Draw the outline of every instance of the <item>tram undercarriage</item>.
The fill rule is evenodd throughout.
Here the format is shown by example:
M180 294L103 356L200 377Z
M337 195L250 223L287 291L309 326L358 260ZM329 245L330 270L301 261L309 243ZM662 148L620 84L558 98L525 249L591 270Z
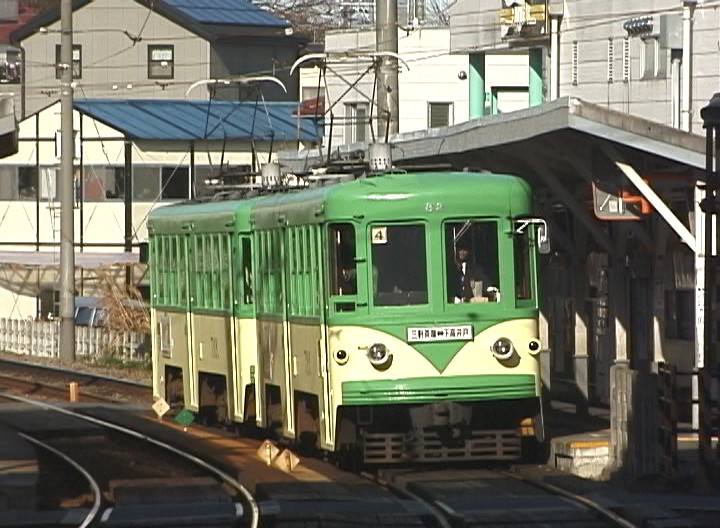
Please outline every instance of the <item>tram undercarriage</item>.
M495 461L518 460L522 458L535 458L544 441L541 407L537 398L486 402L436 402L427 404L403 405L348 406L339 408L337 444L341 453L352 456L365 464L388 464L410 462Z

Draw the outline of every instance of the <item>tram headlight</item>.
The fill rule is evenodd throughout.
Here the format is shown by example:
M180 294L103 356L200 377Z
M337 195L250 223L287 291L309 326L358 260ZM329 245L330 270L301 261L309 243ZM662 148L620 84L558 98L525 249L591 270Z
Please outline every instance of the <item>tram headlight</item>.
M336 361L339 365L343 365L347 363L349 359L349 355L348 354L345 350L341 349L340 349L336 351L335 350L334 357Z
M492 346L492 351L495 358L501 361L504 361L510 359L514 353L515 349L511 341L508 338L502 337L497 339Z
M534 356L540 353L541 349L541 344L539 340L535 339L531 339L528 345L528 349L530 354Z
M373 366L379 367L383 366L389 361L390 355L385 345L380 343L376 343L369 347L367 353L368 359Z

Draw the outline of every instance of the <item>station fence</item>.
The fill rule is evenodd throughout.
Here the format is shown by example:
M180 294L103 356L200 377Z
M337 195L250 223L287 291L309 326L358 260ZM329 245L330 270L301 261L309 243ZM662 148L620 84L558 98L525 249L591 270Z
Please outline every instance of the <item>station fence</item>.
M75 351L77 357L94 358L110 356L122 361L146 361L150 354L148 334L136 332L121 332L102 327L75 326ZM60 321L41 321L0 318L0 351L46 358L59 358Z

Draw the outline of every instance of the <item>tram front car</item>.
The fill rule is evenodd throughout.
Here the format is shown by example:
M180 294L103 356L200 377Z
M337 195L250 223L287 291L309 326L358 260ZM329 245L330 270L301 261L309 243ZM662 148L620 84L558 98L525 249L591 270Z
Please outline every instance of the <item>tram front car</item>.
M508 175L458 172L448 173L390 174L338 186L325 202L329 239L329 290L327 320L330 388L335 409L335 449L370 463L453 460L508 460L520 458L526 447L534 451L543 443L537 300L536 247L545 248L547 229L542 220L532 217L532 197L529 185L522 179Z

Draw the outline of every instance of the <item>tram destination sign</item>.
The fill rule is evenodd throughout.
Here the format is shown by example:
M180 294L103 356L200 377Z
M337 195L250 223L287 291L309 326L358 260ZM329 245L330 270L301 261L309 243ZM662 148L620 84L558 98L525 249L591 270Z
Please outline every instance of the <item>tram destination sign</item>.
M465 325L438 326L428 327L408 327L407 332L407 341L411 343L414 342L428 342L451 341L469 341L473 339L473 334L472 325L469 324Z

